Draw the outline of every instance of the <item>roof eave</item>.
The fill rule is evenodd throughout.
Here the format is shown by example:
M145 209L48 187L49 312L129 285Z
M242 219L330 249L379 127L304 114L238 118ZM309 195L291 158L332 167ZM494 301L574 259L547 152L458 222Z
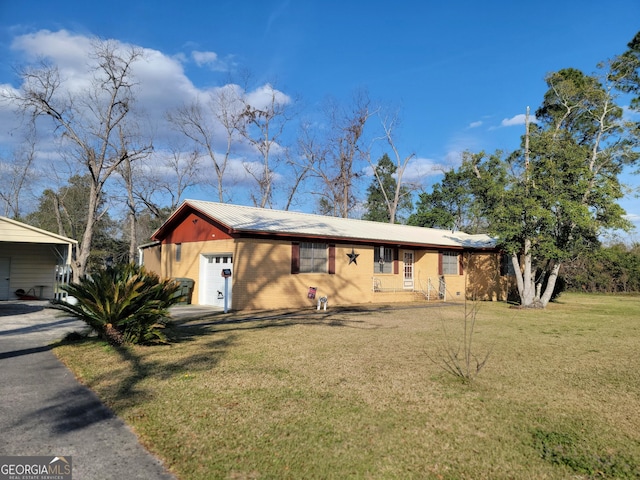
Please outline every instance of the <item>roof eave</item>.
M305 239L319 239L329 241L339 241L345 243L358 243L369 244L373 243L383 245L392 245L400 247L412 247L434 249L447 249L462 250L470 248L477 249L482 248L463 245L446 245L434 243L408 242L403 242L395 240L389 240L360 237L331 236L325 235L303 234L292 232L277 232L260 230L242 229L229 229L230 233L238 235L252 235L268 237L294 238ZM482 247L490 249L493 247Z
M213 217L190 203L188 200L185 200L163 224L151 235L150 239L156 241L162 241L162 239L166 237L165 231L169 229L172 224L178 221L178 220L184 212L189 211L197 212L204 217L215 222L227 230L228 233L233 233L235 230L218 219Z
M12 224L25 229L30 230L43 235L59 240L59 242L50 242L53 244L76 244L79 242L73 239L44 230L6 217L0 217L1 220ZM35 243L33 242L18 242L12 241L9 243ZM39 243L48 243L46 242L36 242Z

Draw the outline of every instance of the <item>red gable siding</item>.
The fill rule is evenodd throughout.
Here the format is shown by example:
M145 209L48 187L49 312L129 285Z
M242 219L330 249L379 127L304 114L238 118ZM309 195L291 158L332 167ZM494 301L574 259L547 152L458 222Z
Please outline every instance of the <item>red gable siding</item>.
M191 212L174 227L162 241L163 244L183 243L212 240L227 239L233 238L220 228L209 218L196 212Z

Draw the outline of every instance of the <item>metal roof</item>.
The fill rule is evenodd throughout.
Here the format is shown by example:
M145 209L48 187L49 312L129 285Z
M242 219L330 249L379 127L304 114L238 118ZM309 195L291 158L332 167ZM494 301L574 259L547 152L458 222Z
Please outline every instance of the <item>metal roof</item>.
M31 243L60 244L77 244L77 241L18 221L6 217L0 216L0 242Z
M244 206L197 200L185 200L174 215L188 206L217 221L236 232L270 234L325 238L340 240L365 241L404 245L439 246L465 248L495 248L495 240L487 235L470 235L463 232L454 232L446 230L385 223L318 215L298 212L277 210Z

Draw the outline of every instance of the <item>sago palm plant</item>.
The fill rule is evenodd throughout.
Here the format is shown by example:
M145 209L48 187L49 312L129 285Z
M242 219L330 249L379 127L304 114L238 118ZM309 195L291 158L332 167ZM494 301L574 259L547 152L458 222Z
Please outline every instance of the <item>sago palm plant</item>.
M62 288L78 302L73 304L60 300L53 301L53 306L83 321L102 338L112 344L132 343L139 344L167 341L162 331L169 316L169 308L181 300L179 293L180 285L172 280L162 280L155 274L133 264L126 264L107 268L84 277L77 283L72 283Z

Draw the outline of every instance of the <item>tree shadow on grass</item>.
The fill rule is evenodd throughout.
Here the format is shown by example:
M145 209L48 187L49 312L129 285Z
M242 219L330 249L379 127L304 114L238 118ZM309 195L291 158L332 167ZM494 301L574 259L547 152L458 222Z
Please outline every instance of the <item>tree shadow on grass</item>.
M221 312L206 316L207 318L179 320L173 322L177 342L184 335L184 331L197 330L202 333L211 333L217 331L241 330L275 328L287 327L297 325L320 325L336 327L374 329L379 328L389 328L382 322L375 322L370 318L361 318L382 313L392 313L400 309L433 308L433 305L420 304L419 306L369 305L345 306L332 307L326 310L308 309L265 311L240 312L225 314ZM186 338L197 336L196 332L186 334Z
M188 372L197 372L214 369L228 350L235 342L235 335L227 335L223 338L217 338L203 345L202 351L174 361L156 360L151 360L137 353L134 349L126 347L119 347L115 349L119 356L121 361L130 367L131 373L123 378L119 379L118 386L115 392L115 399L118 403L118 408L130 408L141 402L152 399L153 395L140 384L150 378L161 381L182 377ZM166 348L172 348L169 344Z
M76 341L63 341L58 344L63 345L94 343L110 350L118 356L114 363L114 369L94 376L85 383L88 388L99 390L97 386L106 383L115 383L113 388L109 387L109 393L101 399L118 412L122 412L137 405L154 398L153 391L142 384L147 380L154 379L161 381L169 380L174 377L179 378L187 372L198 372L215 368L219 361L234 344L236 336L232 334L225 334L203 344L201 351L185 357L176 352L176 360L166 360L168 355L160 355L156 359L154 353L161 353L165 349L170 356L172 344L147 347L121 346L110 346L102 340L95 338L86 338ZM196 337L204 334L196 330L176 340L184 342L192 340ZM128 373L124 374L114 371L116 368Z
M171 321L165 332L170 342L168 345L147 347L137 346L110 347L117 356L114 365L114 369L93 377L86 385L91 389L103 383L116 383L104 400L119 413L153 399L153 391L143 384L149 379L164 381L174 379L181 380L199 372L214 369L230 349L236 344L239 332L249 330L292 327L298 325L312 326L317 325L332 327L367 329L396 328L381 321L362 317L382 313L392 313L403 307L393 306L365 306L334 307L327 310L293 310L241 312L228 314L220 313L209 314L201 318L184 318ZM201 342L198 351L185 357L181 355L180 343ZM95 342L107 347L106 342L93 338L83 338L79 342ZM125 375L116 372L120 367L124 367ZM175 360L170 357L175 346ZM60 343L72 344L68 341Z

